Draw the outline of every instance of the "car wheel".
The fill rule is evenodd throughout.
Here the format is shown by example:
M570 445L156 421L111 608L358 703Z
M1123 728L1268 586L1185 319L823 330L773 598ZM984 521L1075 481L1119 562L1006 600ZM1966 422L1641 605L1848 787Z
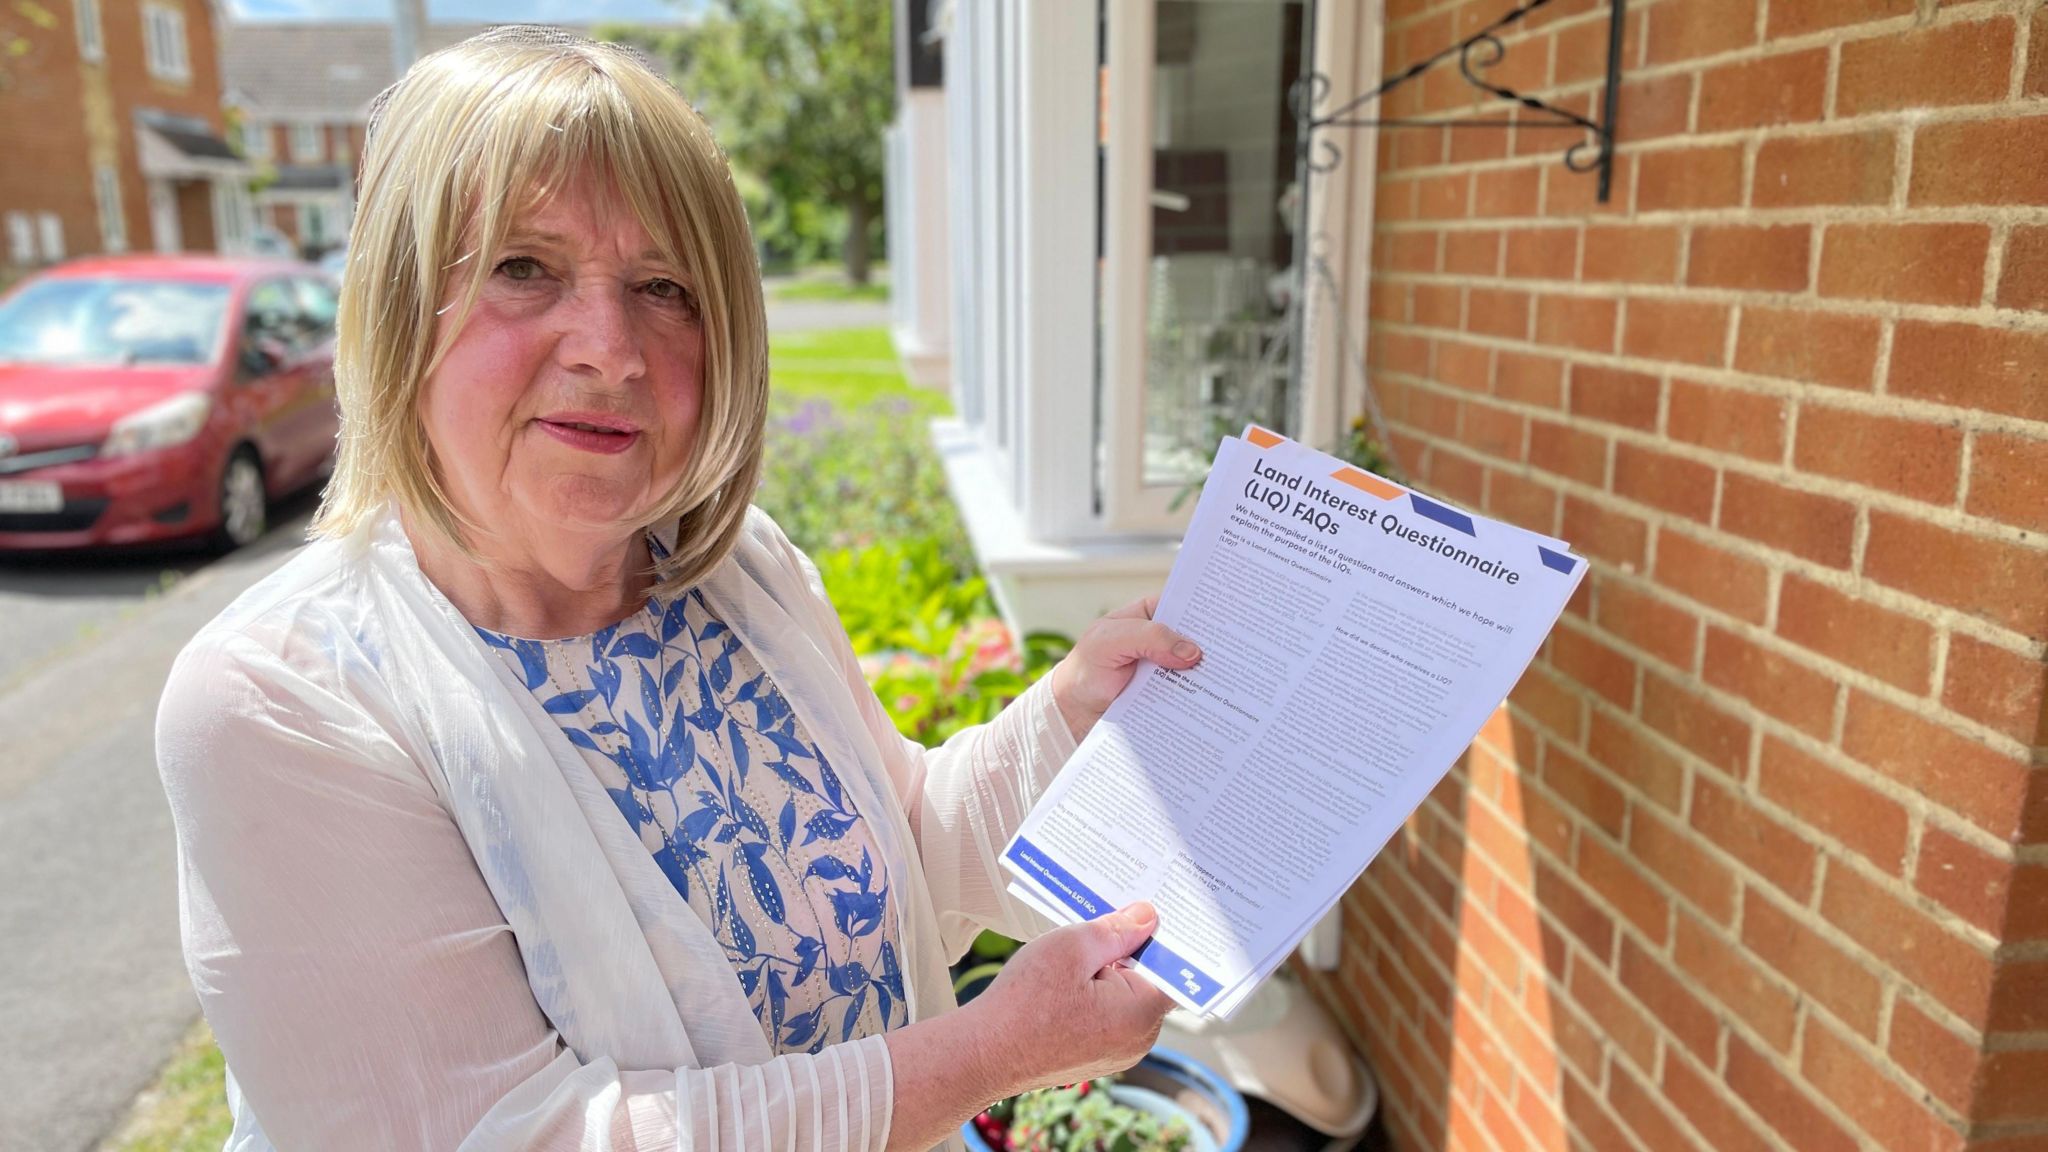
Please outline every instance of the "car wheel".
M216 534L216 544L224 550L230 550L250 544L261 537L267 529L267 497L260 463L252 450L244 446L236 450L229 460L222 477L219 500L221 519Z

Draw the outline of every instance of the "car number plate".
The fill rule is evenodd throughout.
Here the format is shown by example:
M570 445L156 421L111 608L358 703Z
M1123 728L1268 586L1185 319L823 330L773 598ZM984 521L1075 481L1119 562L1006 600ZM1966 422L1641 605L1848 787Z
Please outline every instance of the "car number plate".
M0 512L29 513L52 513L61 511L63 506L62 490L55 482L0 481Z

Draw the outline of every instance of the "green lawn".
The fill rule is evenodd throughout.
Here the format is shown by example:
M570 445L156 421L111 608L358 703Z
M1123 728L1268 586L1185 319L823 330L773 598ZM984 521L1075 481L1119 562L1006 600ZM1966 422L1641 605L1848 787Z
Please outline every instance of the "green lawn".
M822 401L845 413L865 409L882 401L910 405L913 415L938 414L950 410L944 394L911 388L901 372L888 331L876 328L794 333L771 338L771 405L776 419L786 420L804 405ZM108 1152L218 1152L231 1129L223 1088L223 1061L203 1020L172 1055L157 1083L138 1100L130 1117L107 1146ZM915 472L922 482L889 480L890 489L927 489L918 503L930 506L935 499L936 463ZM840 458L822 463L831 470L851 473L862 462ZM922 447L921 419L912 422L904 443ZM829 521L844 517L847 508L818 509ZM787 434L771 425L771 453L777 436ZM868 455L876 455L877 445L870 443ZM790 515L792 529L802 517ZM787 493L785 499L798 500L798 493ZM882 449L883 458L898 453Z
M824 279L807 279L780 286L774 292L774 299L786 301L882 302L889 299L889 286L884 283L873 281L863 285L856 285L840 277Z

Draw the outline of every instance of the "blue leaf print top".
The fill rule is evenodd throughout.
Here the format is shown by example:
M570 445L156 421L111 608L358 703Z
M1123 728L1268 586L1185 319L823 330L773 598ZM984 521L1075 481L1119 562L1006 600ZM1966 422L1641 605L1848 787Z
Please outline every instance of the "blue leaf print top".
M824 1045L873 1035L907 1023L907 1006L886 877L876 861L865 823L823 755L751 653L694 590L672 601L649 600L643 612L587 637L537 642L477 628L578 748L673 884L720 941L775 1053L818 1052Z

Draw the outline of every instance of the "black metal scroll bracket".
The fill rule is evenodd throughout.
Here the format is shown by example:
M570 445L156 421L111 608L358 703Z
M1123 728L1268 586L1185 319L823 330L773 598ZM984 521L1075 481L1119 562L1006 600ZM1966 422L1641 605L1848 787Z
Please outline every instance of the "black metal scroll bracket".
M1314 111L1329 97L1330 80L1319 72L1303 76L1294 94L1302 163L1312 172L1327 172L1341 163L1342 151L1327 135L1330 129L1434 127L1457 129L1487 128L1564 129L1583 131L1590 137L1568 148L1562 161L1570 171L1599 173L1598 200L1607 203L1610 193L1626 0L1610 0L1607 69L1600 123L1487 80L1481 73L1498 65L1509 51L1498 35L1556 0L1528 0L1464 40L1449 46L1324 114ZM1461 76L1471 86L1540 114L1542 118L1490 119L1448 118L1377 118L1357 115L1362 109L1455 56Z

